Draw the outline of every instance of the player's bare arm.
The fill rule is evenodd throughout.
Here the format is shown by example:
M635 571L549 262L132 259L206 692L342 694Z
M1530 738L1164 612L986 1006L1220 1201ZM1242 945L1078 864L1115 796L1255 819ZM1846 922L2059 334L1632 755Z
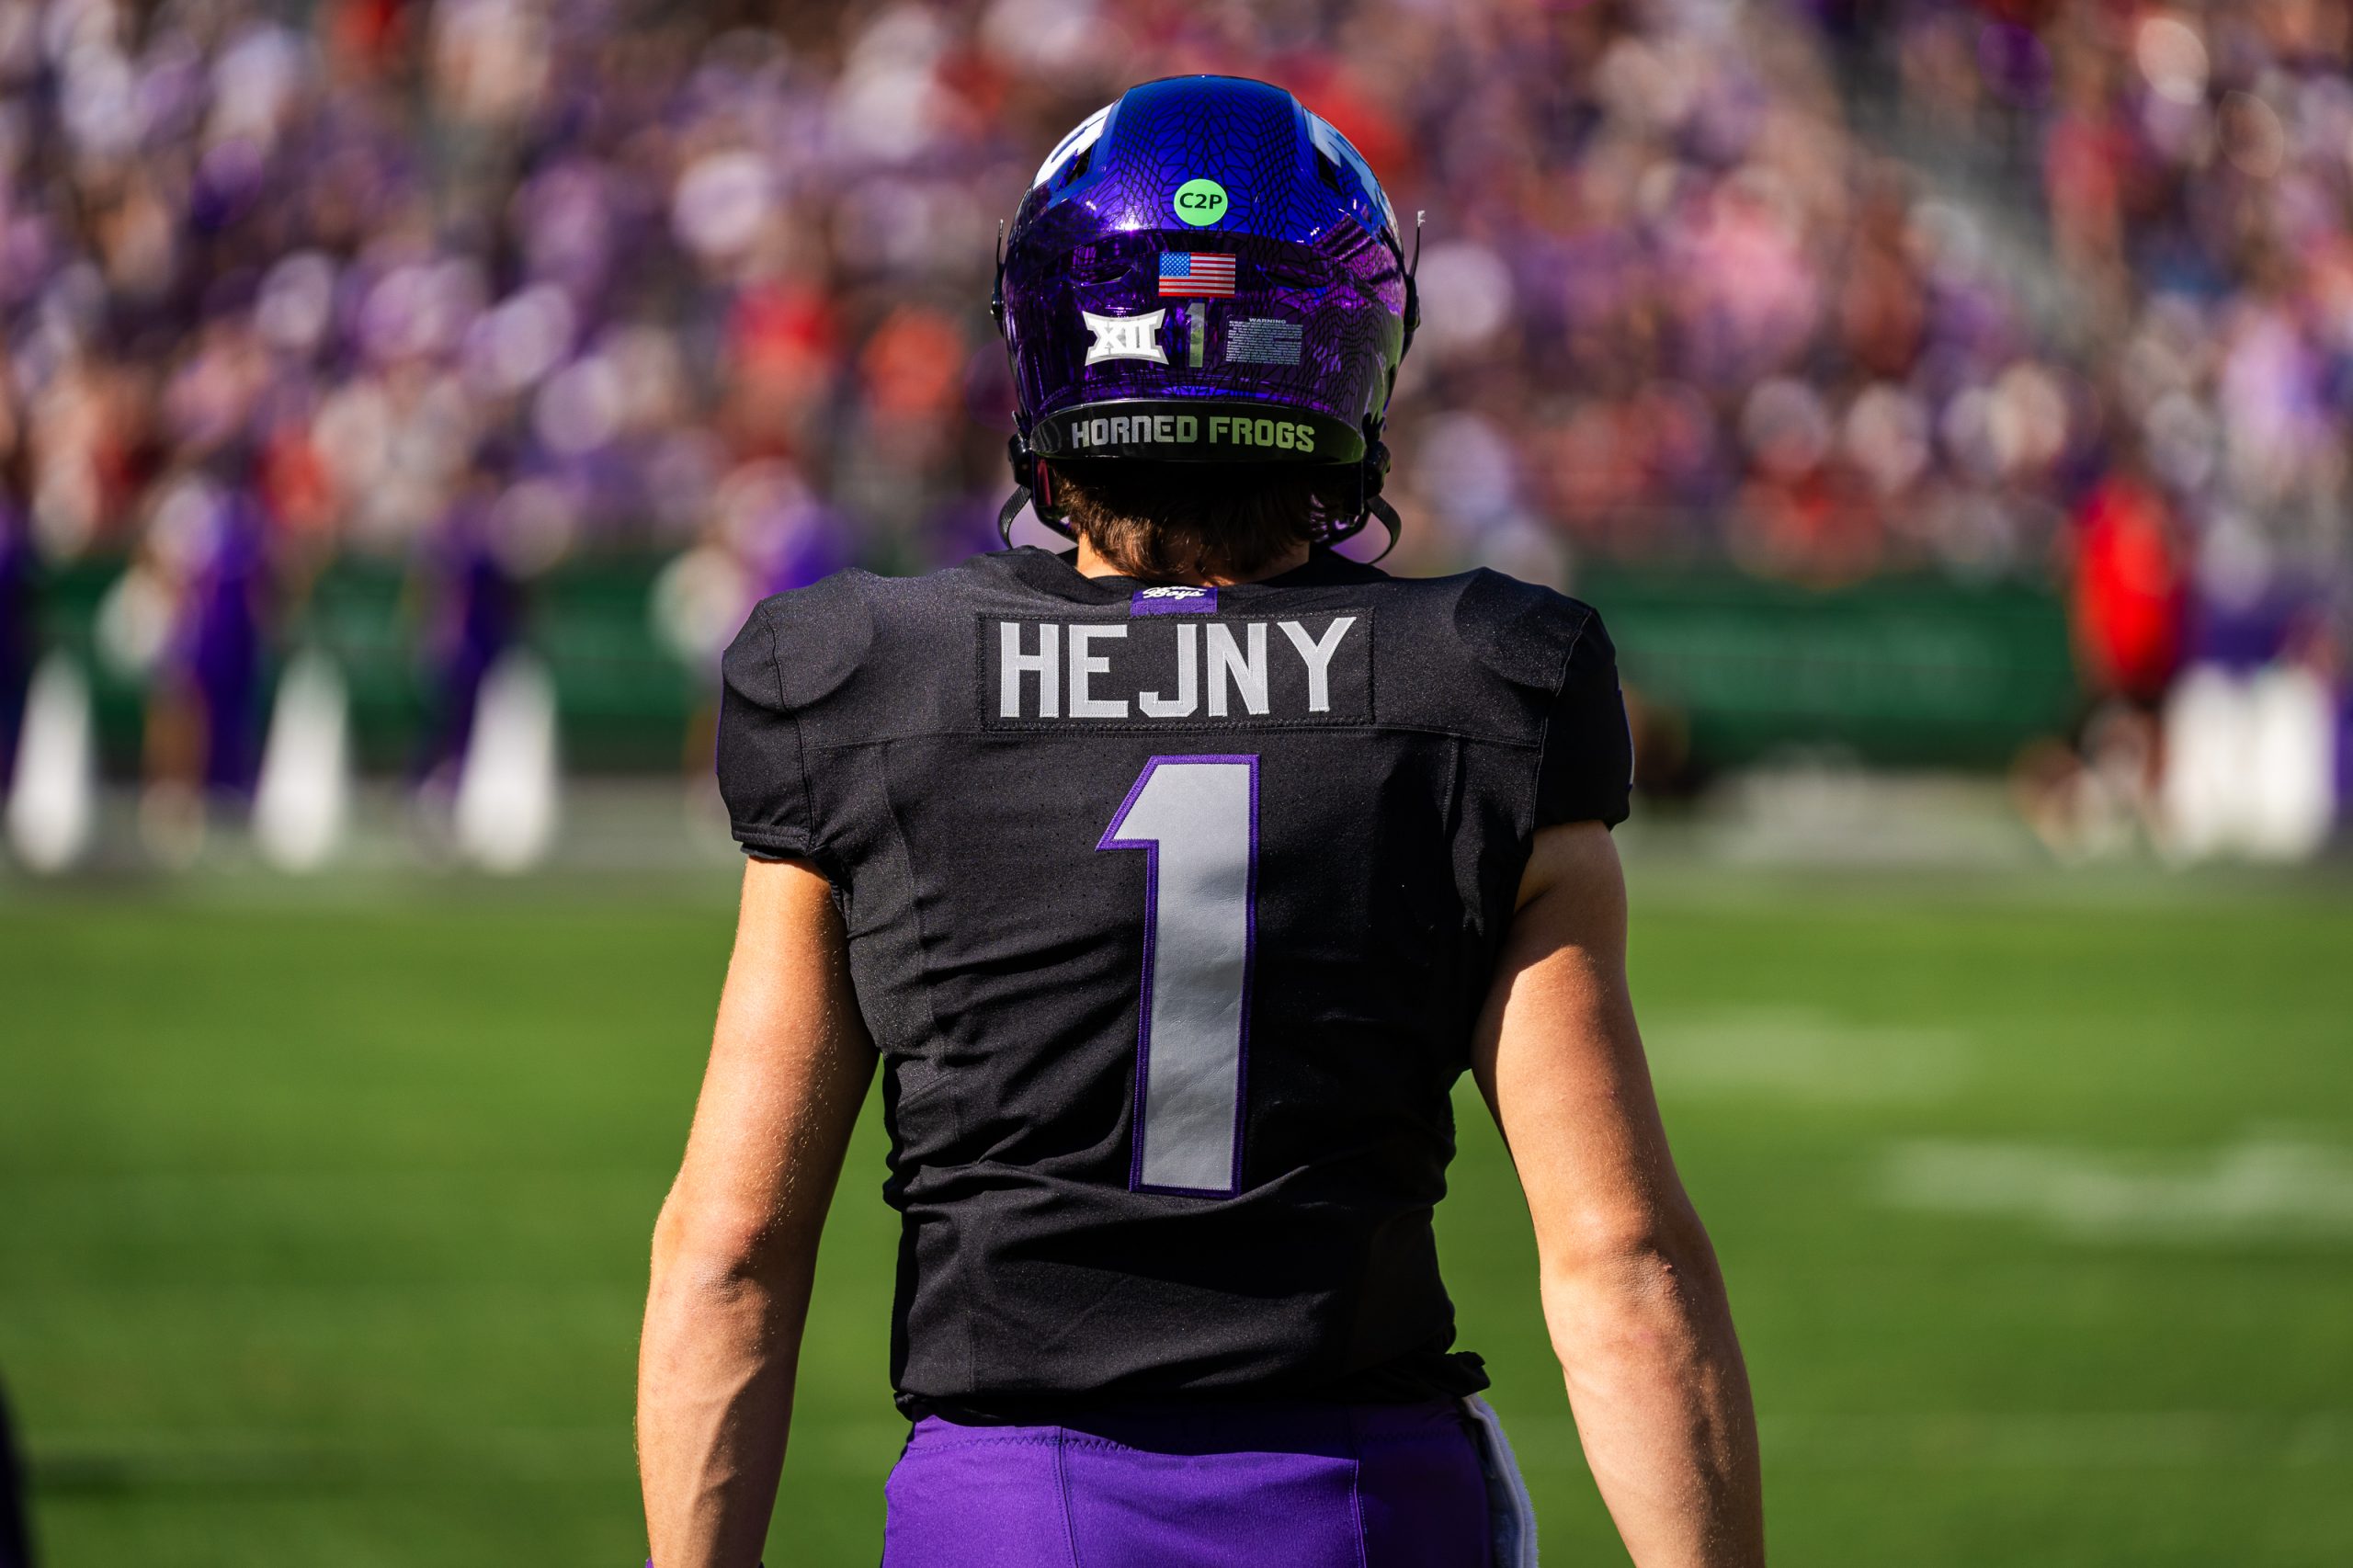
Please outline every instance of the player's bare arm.
M657 1221L641 1357L637 1426L640 1464L654 1560L666 1568L747 1568L760 1558L784 1453L797 1360L822 1226L875 1058L850 991L841 924L824 877L801 863L756 859L746 865L739 921L707 1071L682 1167Z
M1748 1382L1712 1246L1676 1173L1648 1074L1625 976L1626 899L1615 845L1598 822L1552 826L1537 834L1510 931L1473 1051L1474 1072L1509 1145L1536 1226L1545 1313L1590 1468L1638 1568L1749 1568L1765 1561L1758 1454Z

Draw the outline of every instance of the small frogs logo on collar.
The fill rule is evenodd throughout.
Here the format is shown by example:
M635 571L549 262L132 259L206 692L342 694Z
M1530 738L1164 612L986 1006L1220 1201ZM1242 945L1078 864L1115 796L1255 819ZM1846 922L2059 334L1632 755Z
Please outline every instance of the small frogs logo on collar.
M1131 603L1131 617L1188 613L1214 613L1217 607L1217 590L1213 586L1169 585L1140 588L1133 593Z

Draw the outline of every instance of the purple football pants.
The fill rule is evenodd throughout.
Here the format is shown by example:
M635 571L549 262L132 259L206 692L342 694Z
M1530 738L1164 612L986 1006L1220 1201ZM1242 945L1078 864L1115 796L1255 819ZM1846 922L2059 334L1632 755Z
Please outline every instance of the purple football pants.
M888 1482L883 1568L1490 1568L1492 1540L1479 1450L1459 1403L1435 1402L1410 1405L1137 1406L1080 1415L1063 1425L969 1426L929 1416L918 1423Z

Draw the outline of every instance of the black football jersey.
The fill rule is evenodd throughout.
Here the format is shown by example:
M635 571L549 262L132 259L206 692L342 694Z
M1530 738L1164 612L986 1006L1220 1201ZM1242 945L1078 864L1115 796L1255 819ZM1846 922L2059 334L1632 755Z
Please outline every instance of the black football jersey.
M903 1215L891 1370L903 1407L988 1410L1080 1398L1256 1397L1419 1398L1483 1387L1475 1356L1451 1355L1452 1309L1438 1273L1431 1221L1454 1147L1450 1103L1538 826L1626 815L1631 756L1611 647L1592 609L1495 573L1403 580L1325 551L1276 579L1212 590L1081 576L1066 555L1019 548L917 579L846 574L761 604L726 655L718 767L737 837L755 855L807 858L828 875L845 919L858 1002L880 1051L891 1157L885 1197Z

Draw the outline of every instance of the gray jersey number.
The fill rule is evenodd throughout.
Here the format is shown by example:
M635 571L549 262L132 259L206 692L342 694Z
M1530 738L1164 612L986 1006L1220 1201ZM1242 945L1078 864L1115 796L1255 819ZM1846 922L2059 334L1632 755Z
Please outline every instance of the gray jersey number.
M1142 850L1147 856L1146 918L1141 1000L1131 1189L1225 1198L1238 1191L1256 903L1258 759L1257 756L1160 756L1150 759L1097 847L1103 850Z

